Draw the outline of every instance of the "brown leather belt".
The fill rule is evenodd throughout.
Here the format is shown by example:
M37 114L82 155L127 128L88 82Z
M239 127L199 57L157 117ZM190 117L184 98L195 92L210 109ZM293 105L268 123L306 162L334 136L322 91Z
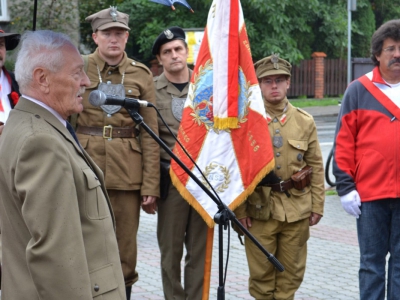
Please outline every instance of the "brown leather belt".
M101 136L106 139L119 138L128 138L135 137L138 135L138 131L136 128L128 127L114 127L110 125L102 127L98 127L78 126L78 127L76 131L77 133L95 136Z
M293 184L291 179L287 179L289 180L282 181L278 183L271 184L267 184L266 186L271 187L272 192L273 191L284 192L292 188L293 188Z

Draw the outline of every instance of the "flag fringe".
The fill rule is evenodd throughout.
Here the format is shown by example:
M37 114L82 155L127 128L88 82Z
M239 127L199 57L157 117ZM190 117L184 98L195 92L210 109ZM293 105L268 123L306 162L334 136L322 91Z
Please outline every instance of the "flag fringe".
M213 244L214 236L214 228L208 228L206 244L205 262L204 269L203 285L202 300L209 300L210 288L211 273L212 261Z
M197 200L193 196L182 183L177 175L171 169L170 174L171 180L173 184L177 189L180 194L200 215L209 227L212 228L215 226L215 222ZM274 158L264 167L260 171L255 177L250 185L234 200L229 204L229 208L233 211L235 209L246 200L249 195L253 193L254 190L260 181L270 172L274 169L275 163Z
M213 122L214 120L214 128L222 130L230 128L237 128L239 127L238 122L239 122L237 117L230 117L226 118L214 117Z
M264 168L262 168L260 172L256 175L251 184L247 187L245 191L244 191L233 201L229 204L229 208L233 211L234 210L239 206L246 200L248 196L252 194L260 181L270 172L274 169L275 165L275 162L273 158Z

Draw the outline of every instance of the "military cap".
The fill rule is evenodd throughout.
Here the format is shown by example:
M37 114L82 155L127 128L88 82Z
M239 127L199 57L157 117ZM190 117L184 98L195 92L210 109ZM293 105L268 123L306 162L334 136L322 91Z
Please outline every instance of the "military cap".
M98 12L87 17L85 20L92 23L91 24L93 32L95 32L98 30L104 30L115 27L130 30L128 26L129 19L129 15L121 12L117 11L117 7L110 6L110 8L102 10Z
M185 41L186 36L184 31L181 27L173 26L165 30L158 36L153 45L152 50L152 54L155 55L159 54L160 47L165 44L174 40L181 40Z
M3 37L5 38L5 46L6 50L12 50L16 48L19 43L21 35L16 33L6 33L2 30L0 28L0 38Z
M262 78L266 76L275 75L284 75L291 76L291 68L292 68L291 64L287 61L283 59L279 58L279 54L274 54L270 56L269 56L258 61L254 64L256 72L257 78Z

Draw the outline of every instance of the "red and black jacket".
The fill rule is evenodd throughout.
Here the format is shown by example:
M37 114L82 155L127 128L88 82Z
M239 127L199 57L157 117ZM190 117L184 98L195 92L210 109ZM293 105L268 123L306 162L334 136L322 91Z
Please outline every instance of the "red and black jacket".
M385 84L377 66L371 73L363 76L351 83L345 93L338 118L334 148L333 172L336 177L338 196L345 195L353 190L357 190L362 201L370 201L388 198L400 198L400 108L381 91L373 82Z

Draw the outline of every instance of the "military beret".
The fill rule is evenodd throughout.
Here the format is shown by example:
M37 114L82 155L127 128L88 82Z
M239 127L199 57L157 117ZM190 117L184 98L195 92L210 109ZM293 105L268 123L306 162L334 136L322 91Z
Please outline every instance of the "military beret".
M279 54L274 54L256 62L254 65L256 72L257 78L262 78L266 76L275 75L284 75L291 76L291 68L292 68L291 64L287 61L283 59L279 58Z
M6 33L2 30L0 28L0 38L3 37L4 37L5 41L5 46L6 50L12 50L16 48L19 43L21 35L16 33Z
M115 27L122 28L127 30L131 30L128 26L129 19L129 15L121 12L117 11L117 7L110 6L110 8L102 10L96 13L89 16L84 20L91 22L93 32L96 32L98 30L104 30Z
M159 54L160 47L165 44L174 40L181 40L185 41L186 36L184 31L181 27L174 26L165 30L158 36L153 45L152 50L152 54L155 55Z

